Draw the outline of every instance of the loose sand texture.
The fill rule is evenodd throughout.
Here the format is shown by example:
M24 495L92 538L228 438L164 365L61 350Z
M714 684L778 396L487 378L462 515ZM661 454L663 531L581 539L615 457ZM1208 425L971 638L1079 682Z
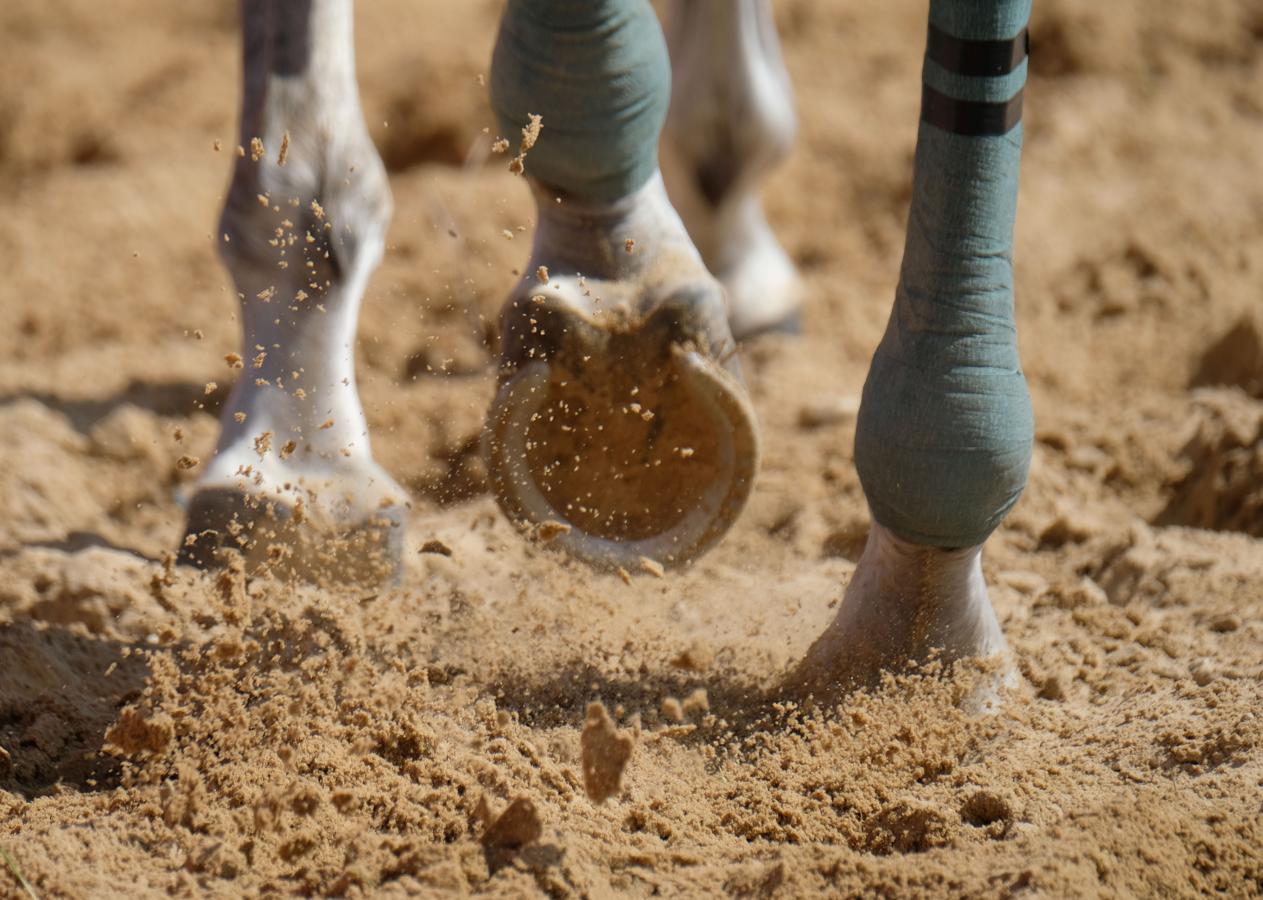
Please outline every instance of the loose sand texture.
M1030 488L988 547L983 564L1022 678L1001 714L970 720L955 708L963 683L907 674L831 710L807 710L772 699L778 681L834 614L865 538L867 515L851 461L855 402L892 299L908 202L924 34L925 5L781 0L774 5L800 108L800 139L767 191L768 214L808 282L803 338L761 338L741 351L765 437L763 468L747 513L719 548L680 574L596 575L506 525L488 494L477 439L492 391L496 309L526 261L533 208L525 185L496 153L485 84L499 1L375 0L359 4L357 40L366 118L390 171L397 212L360 321L359 369L378 458L414 497L402 583L380 591L319 590L228 570L212 577L165 566L182 532L181 500L211 451L238 341L234 294L214 255L214 225L235 152L238 67L235 2L4 0L0 15L0 843L0 897L22 896L15 867L41 897L488 894L1011 896L1259 895L1263 882L1263 9L1249 0L1036 0L1016 252L1018 320L1038 421Z

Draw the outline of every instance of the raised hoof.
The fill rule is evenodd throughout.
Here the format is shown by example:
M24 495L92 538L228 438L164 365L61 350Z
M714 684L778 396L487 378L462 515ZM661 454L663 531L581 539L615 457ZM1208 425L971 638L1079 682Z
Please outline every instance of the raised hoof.
M248 572L324 584L379 584L397 579L401 569L405 515L403 506L393 505L378 510L372 517L355 523L329 523L310 516L303 505L226 488L204 488L195 494L188 507L185 535L178 553L178 563L210 571L226 564L225 554L234 553L243 557Z
M735 520L749 497L760 458L756 419L744 387L722 286L706 269L656 175L638 191L611 204L576 200L533 182L539 217L530 273L511 294L501 316L502 345L499 389L488 414L483 443L493 490L506 516L591 565L635 572L682 565L714 546Z
M709 346L701 347L679 325L709 306L708 294L681 293L667 299L635 326L598 323L558 297L542 297L533 314L539 331L557 335L559 343L537 355L528 354L506 374L489 412L483 441L494 493L508 518L524 526L546 526L555 545L595 567L640 571L649 559L666 567L680 566L711 548L735 521L750 495L759 460L759 438L754 414L734 362L720 363Z

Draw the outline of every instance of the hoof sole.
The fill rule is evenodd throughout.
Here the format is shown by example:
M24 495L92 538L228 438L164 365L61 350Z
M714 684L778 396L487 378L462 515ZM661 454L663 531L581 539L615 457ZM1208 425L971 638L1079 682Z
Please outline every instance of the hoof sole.
M759 435L753 411L739 379L702 353L673 347L669 363L640 374L631 370L626 353L611 354L617 365L576 373L535 361L503 384L488 414L483 446L494 492L505 515L526 527L562 526L553 543L596 568L638 570L646 559L667 568L682 566L716 544L736 520L751 491L759 460Z

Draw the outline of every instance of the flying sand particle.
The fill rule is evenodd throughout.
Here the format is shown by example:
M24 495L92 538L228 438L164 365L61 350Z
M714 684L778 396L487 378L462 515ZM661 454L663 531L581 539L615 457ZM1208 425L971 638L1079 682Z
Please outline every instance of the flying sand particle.
M511 160L509 166L510 172L520 175L524 173L524 164L527 153L536 143L542 128L542 116L528 113L528 124L523 128L518 155Z
M568 533L572 530L572 526L568 523L552 520L540 523L535 530L535 537L542 543L549 543L561 536Z
M701 715L709 712L710 708L709 700L707 692L704 688L699 687L694 690L686 697L681 706L682 712L686 715L698 714Z
M676 667L691 671L702 672L709 668L714 663L715 655L713 650L704 640L698 639L692 642L685 650L671 660L671 664Z
M664 577L665 569L661 563L648 557L643 556L639 558L639 565L642 570L658 578Z

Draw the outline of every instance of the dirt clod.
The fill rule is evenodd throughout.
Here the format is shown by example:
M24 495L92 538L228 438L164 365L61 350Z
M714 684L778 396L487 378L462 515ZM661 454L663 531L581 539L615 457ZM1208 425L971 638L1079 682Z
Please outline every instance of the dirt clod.
M538 841L542 833L542 824L536 806L528 797L517 797L511 801L505 809L491 821L481 836L479 841L486 847L502 849L517 849Z
M602 803L620 792L624 771L631 758L635 742L633 737L621 732L610 717L603 704L594 701L588 705L585 724L580 737L583 780L586 793L593 802Z
M541 523L535 527L535 537L542 543L549 543L561 536L568 533L572 530L572 526L567 523L556 521L547 521Z

